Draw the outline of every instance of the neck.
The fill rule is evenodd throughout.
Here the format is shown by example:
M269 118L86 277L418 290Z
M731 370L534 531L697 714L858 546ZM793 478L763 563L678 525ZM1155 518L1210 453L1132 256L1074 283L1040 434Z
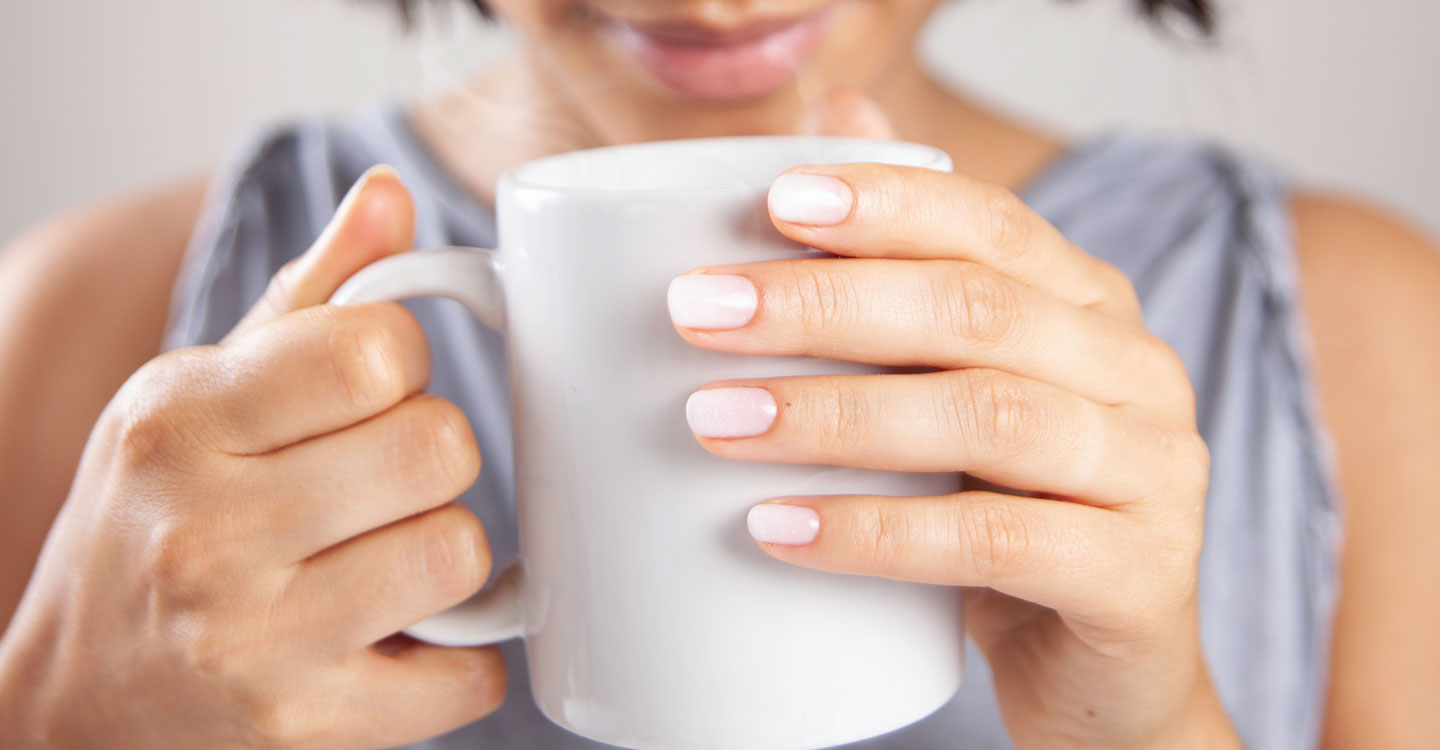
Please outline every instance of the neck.
M979 180L1018 190L1028 184L1064 150L1064 144L1052 135L992 109L981 106L969 97L938 81L912 53L898 60L880 84L871 88L873 98L889 116L899 139L931 144L944 150L951 156L956 172Z
M738 116L712 111L674 118L660 129L654 123L628 120L638 114L621 112L608 119L566 93L563 82L551 80L541 62L523 54L491 68L461 88L417 104L411 119L421 139L460 182L485 201L493 203L493 188L500 174L514 164L555 153L616 143L702 135L797 132L812 94L782 97ZM887 113L899 138L935 145L949 152L958 173L1012 188L1022 187L1063 149L1055 139L981 107L937 81L912 55L903 55L863 88Z

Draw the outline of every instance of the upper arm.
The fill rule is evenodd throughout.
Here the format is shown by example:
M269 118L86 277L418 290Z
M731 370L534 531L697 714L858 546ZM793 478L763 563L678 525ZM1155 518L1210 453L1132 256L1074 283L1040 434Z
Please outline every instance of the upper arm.
M9 621L50 523L64 499L91 426L116 389L139 366L159 352L172 287L201 203L203 180L193 180L147 194L106 203L50 219L9 242L0 253L0 431L0 625Z
M1440 690L1440 546L1440 485L1432 475L1440 449L1440 253L1423 237L1376 212L1341 200L1301 195L1294 203L1298 252L1322 404L1335 440L1346 519L1339 608L1336 614L1325 738L1328 747L1440 747L1440 713L1433 709Z

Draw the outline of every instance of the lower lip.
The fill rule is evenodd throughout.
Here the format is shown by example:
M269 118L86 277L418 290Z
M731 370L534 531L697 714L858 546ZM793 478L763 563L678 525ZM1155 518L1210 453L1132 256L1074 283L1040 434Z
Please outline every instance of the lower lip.
M731 100L755 97L770 93L792 78L801 65L809 58L821 39L830 14L827 8L801 18L790 24L763 34L730 42L700 42L672 39L650 34L620 22L614 24L613 29L618 41L644 69L672 89L684 95L708 100Z

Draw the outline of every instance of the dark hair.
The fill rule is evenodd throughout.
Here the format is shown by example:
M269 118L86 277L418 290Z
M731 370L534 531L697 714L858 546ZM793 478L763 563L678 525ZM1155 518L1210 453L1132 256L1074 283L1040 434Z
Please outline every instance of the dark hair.
M1163 21L1166 15L1172 13L1189 22L1205 36L1213 35L1216 27L1216 15L1211 0L1137 0L1144 14L1153 21Z
M1214 33L1216 25L1216 17L1212 0L1135 0L1146 17L1153 21L1162 22L1171 14L1180 17L1191 24L1204 35L1208 36ZM398 6L403 18L408 22L412 17L413 9L424 0L388 0ZM485 0L464 0L486 18L493 18L493 14Z

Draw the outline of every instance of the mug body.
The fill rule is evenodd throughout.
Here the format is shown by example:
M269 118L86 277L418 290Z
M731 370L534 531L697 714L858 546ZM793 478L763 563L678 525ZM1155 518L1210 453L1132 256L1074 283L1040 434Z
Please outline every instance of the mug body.
M928 495L957 491L957 474L905 474L820 466L736 462L710 455L691 435L684 416L686 397L707 382L729 378L879 372L880 368L812 358L742 356L703 350L683 342L667 316L666 291L671 279L697 266L820 255L779 235L768 217L764 197L770 181L788 166L814 162L884 161L949 169L943 153L919 145L830 138L756 137L664 142L569 153L520 166L503 178L498 194L499 266L506 291L527 650L535 700L549 719L579 734L623 747L686 750L826 747L879 734L923 718L954 695L962 675L963 631L958 589L804 570L767 557L746 533L745 514L753 504L781 495L834 494Z

